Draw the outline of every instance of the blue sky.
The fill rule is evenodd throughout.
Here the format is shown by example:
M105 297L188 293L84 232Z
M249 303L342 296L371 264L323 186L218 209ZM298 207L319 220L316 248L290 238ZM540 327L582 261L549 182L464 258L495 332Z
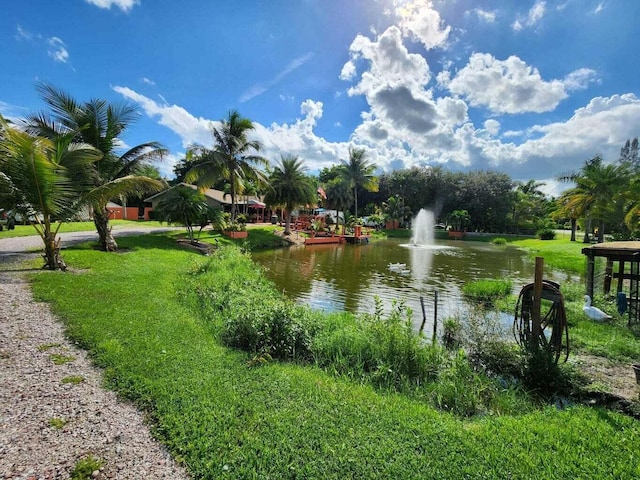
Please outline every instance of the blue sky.
M39 81L49 82L82 101L97 97L138 105L141 115L122 140L127 146L153 140L162 142L172 153L159 167L166 176L192 143L212 145L210 129L233 108L256 123L254 137L264 145L263 155L274 162L283 154L299 155L311 173L345 159L350 145L365 148L371 161L384 171L415 165L441 165L452 170L492 169L507 172L513 179L546 181L548 193L560 191L554 177L576 169L596 153L613 162L627 138L640 136L640 63L634 59L638 56L640 4L637 0L412 0L240 0L233 2L185 0L33 0L5 2L0 20L0 114L13 119L44 108L33 86Z

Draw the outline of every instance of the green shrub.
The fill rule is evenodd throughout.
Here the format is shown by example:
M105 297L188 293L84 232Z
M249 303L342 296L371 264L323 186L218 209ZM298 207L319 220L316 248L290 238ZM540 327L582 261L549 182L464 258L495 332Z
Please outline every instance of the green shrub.
M497 237L493 239L491 243L495 245L505 245L507 244L507 240L505 238L501 237Z
M229 316L222 329L221 338L226 345L254 353L268 353L271 357L281 359L311 359L310 345L312 338L312 313L308 308L295 305L284 300L267 302L262 302L241 310L236 310L235 315Z
M544 228L542 229L541 229L536 232L536 236L541 240L554 240L556 236L556 231L550 228Z

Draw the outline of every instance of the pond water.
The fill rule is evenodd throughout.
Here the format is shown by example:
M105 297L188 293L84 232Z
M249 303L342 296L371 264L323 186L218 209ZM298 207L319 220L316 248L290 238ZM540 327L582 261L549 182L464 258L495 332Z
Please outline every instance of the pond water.
M534 282L534 262L525 251L507 246L495 246L487 243L468 241L438 241L429 246L411 246L406 239L376 240L366 245L321 245L296 247L253 253L253 259L265 269L267 275L282 292L299 303L327 311L374 312L374 296L382 298L385 311L389 311L394 300L400 300L413 309L413 324L419 326L423 317L419 297L424 296L427 325L432 325L435 291L438 292L438 320L457 314L468 308L460 291L465 282L487 278L504 278L513 280L515 294L523 285ZM567 274L545 267L545 278L561 283L570 279ZM389 268L389 264L405 264L405 267Z

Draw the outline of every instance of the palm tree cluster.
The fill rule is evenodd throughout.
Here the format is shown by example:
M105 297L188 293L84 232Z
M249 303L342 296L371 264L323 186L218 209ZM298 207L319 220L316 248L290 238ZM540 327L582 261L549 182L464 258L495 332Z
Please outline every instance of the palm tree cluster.
M51 111L32 115L21 121L19 125L11 125L3 119L0 125L0 203L12 209L19 205L32 213L31 220L44 243L46 267L53 269L63 266L58 254L60 240L56 238L61 222L75 215L84 208L91 209L102 250L116 251L117 245L111 234L107 204L110 200L131 195L142 195L164 189L165 182L139 174L154 160L161 158L166 151L156 142L145 143L121 152L121 135L137 116L136 110L131 106L110 104L104 100L94 99L84 103L78 102L63 91L42 82L36 86ZM55 220L59 224L54 228Z
M557 201L558 207L554 215L570 219L572 228L572 240L575 241L575 232L578 221L582 221L584 226L584 241L588 243L594 222L597 229L597 240L603 242L605 231L614 231L625 237L636 237L640 231L640 165L638 161L638 140L634 139L622 148L620 158L615 162L607 163L598 155L586 161L579 171L562 176L561 180L576 184L564 193Z

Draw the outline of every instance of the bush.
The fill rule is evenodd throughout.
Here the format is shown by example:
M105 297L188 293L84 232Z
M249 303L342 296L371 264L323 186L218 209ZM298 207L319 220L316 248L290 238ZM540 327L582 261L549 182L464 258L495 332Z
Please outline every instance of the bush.
M491 243L495 245L505 245L507 244L507 240L505 238L501 237L497 237L493 239Z
M271 357L281 359L311 359L311 353L310 348L313 331L312 312L307 308L295 305L284 300L275 300L268 302L263 302L237 310L235 315L229 317L223 326L221 334L221 338L224 344L254 353L268 353Z
M443 329L442 342L444 347L448 350L454 350L458 349L461 345L461 337L462 325L458 318L451 317L446 319L443 324Z
M544 228L539 230L536 233L537 237L542 240L551 240L555 239L556 235L556 231L550 228Z

